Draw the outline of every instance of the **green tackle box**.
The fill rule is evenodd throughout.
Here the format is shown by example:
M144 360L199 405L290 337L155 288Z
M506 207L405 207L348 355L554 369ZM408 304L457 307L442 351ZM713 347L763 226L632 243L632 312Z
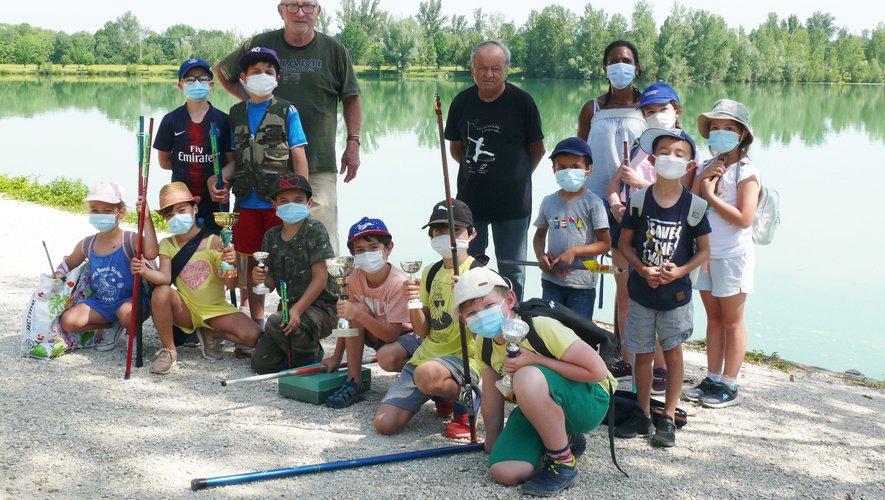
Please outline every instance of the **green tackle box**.
M318 373L283 377L279 379L279 393L284 397L319 405L324 403L328 397L343 385L347 379L347 370L342 370L332 373ZM371 370L366 367L361 367L362 391L367 392L371 386Z

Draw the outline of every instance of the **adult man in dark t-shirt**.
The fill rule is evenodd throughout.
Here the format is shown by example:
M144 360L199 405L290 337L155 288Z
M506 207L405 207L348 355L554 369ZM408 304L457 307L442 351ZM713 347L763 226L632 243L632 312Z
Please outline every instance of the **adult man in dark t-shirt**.
M305 149L309 167L309 179L313 189L311 216L324 224L328 231L333 251L338 255L337 202L337 173L345 174L344 183L349 182L356 176L360 161L359 155L361 116L360 91L352 65L345 47L334 38L314 30L314 25L322 9L316 0L282 0L276 8L284 23L284 28L254 36L246 41L215 67L216 78L229 93L242 100L249 98L239 82L240 69L237 61L252 47L264 47L276 50L280 63L280 82L273 94L292 103L298 110L308 142ZM347 132L346 146L340 160L340 170L336 164L335 153L338 101L342 101L344 122Z
M444 138L450 141L450 154L460 165L457 182L457 198L465 202L473 213L477 235L470 244L469 253L475 255L484 253L488 244L488 226L491 225L497 259L526 259L527 232L531 213L531 175L545 153L539 112L531 95L505 81L510 61L510 50L498 41L483 41L473 49L471 57L471 72L477 84L457 94L449 109ZM499 265L500 273L509 278L520 301L524 284L524 270L521 266Z
M178 85L186 97L186 103L164 116L155 135L153 146L158 152L158 162L161 168L172 171L172 182L180 181L186 184L192 195L200 197L196 219L206 228L216 232L220 230L211 213L219 210L219 203L212 201L207 188L207 180L214 175L214 160L210 139L210 132L213 122L218 129L217 143L220 168L235 160L230 140L231 133L229 116L211 105L207 97L213 85L209 63L192 57L180 65Z

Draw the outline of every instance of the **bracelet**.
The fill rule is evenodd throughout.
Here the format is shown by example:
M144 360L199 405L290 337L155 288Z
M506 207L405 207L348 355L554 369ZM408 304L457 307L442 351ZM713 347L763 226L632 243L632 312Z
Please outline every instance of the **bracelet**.
M359 145L361 145L359 135L350 135L347 137L347 141L350 141L355 142Z
M64 275L66 275L71 272L67 263L66 260L68 256L64 256L60 264L56 269L55 272L58 272Z

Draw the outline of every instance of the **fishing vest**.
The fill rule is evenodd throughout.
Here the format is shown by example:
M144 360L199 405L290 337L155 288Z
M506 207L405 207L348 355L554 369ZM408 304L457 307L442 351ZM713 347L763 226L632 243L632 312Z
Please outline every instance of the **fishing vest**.
M236 165L232 179L232 191L239 200L245 199L253 188L260 198L269 201L269 194L275 190L278 175L291 171L287 121L290 106L289 102L273 97L265 115L262 119L255 134L251 133L246 102L238 103L231 108L231 120L236 150Z

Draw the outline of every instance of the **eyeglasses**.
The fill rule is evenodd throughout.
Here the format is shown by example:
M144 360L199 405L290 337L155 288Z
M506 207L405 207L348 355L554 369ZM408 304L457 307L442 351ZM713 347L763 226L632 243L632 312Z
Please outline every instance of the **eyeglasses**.
M186 84L192 84L196 82L204 83L208 83L212 81L212 77L208 75L202 75L198 76L187 76L180 80Z
M284 7L288 13L297 13L300 9L304 14L308 15L313 14L315 10L318 5L309 3L302 4L292 3L281 3L280 5Z

